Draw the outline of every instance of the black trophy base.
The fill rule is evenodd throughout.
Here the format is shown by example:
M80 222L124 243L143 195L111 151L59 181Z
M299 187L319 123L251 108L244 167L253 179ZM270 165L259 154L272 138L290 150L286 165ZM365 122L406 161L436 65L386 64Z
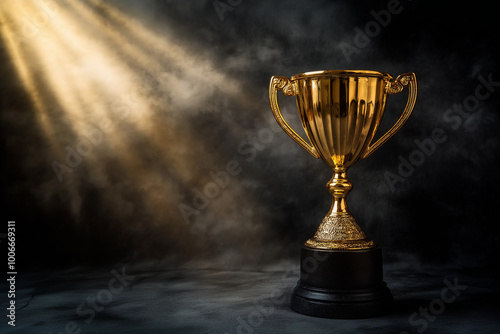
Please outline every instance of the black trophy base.
M303 245L301 252L301 270L300 279L292 294L291 306L292 310L305 315L325 318L352 319L370 318L390 313L393 302L393 298L383 279L381 247L359 250L329 250L313 249Z

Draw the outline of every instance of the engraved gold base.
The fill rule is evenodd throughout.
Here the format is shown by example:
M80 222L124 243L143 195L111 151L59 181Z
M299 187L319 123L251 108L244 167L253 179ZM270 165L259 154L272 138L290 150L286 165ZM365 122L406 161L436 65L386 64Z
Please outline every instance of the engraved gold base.
M326 241L316 240L313 238L308 240L304 245L311 248L319 249L323 249L352 250L356 250L367 249L372 248L376 246L374 242L367 238L362 240L350 241Z
M304 245L308 247L320 249L367 249L375 247L375 243L366 237L366 236L352 215L348 213L343 213L326 216L323 220L313 238L309 239Z

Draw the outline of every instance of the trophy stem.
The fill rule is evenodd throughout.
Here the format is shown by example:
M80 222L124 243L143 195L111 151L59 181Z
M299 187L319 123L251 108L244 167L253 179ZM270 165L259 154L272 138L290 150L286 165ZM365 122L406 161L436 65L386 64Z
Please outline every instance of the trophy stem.
M308 247L323 249L339 249L348 250L365 249L375 247L374 242L368 239L350 212L347 205L346 196L353 186L347 177L346 168L342 167L336 167L333 171L333 176L326 186L333 198L332 206L320 225L313 238L308 240L304 245Z
M346 168L335 168L333 176L330 181L326 185L327 189L333 197L333 202L330 210L327 215L328 216L334 215L341 216L352 216L348 208L346 199L347 195L353 187L352 183L348 180L346 172Z

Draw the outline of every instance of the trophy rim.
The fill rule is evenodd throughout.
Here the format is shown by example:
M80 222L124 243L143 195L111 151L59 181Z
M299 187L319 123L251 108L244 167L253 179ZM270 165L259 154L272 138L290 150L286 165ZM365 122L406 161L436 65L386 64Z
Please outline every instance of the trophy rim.
M392 76L388 73L370 70L321 70L319 71L314 71L306 72L294 75L291 78L291 80L295 80L299 79L321 77L325 76L332 77L376 77L384 79L391 80Z

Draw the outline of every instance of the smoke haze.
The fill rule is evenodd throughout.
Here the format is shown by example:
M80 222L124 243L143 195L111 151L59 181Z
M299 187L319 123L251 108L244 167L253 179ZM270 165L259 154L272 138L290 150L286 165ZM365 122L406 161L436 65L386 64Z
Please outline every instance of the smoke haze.
M358 31L365 31L376 15L387 8L388 2L274 1L243 1L223 12L210 1L89 1L13 1L1 9L1 104L4 151L2 185L4 192L4 219L16 220L24 234L19 237L27 263L38 264L91 263L126 259L164 261L169 264L233 268L270 264L296 257L300 245L313 234L332 202L325 185L332 173L324 163L312 158L282 132L272 117L267 93L271 75L289 76L311 70L348 69L380 70L394 75L415 71L419 87L415 111L402 130L377 152L348 170L354 187L348 198L350 209L368 236L385 247L387 260L411 259L414 264L431 261L487 266L498 250L498 226L494 212L498 204L497 188L498 112L499 102L498 35L492 6L464 7L401 1L399 12L369 33L367 46L360 46ZM419 142L429 139L437 128L446 136L406 178L398 170L402 158L409 161ZM388 130L401 114L408 94L390 96L379 135ZM294 98L280 96L279 102L293 128L301 129ZM388 182L388 172L403 178L404 182ZM486 98L473 100L480 85L479 92ZM346 54L345 44L358 50ZM464 114L452 108L464 104Z

